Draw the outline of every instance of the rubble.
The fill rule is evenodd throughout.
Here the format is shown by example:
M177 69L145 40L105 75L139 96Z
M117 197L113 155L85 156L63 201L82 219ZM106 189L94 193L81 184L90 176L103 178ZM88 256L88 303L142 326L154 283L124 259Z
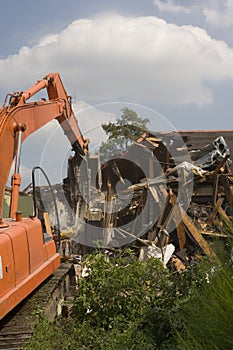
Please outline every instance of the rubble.
M142 260L152 255L157 256L165 262L163 251L172 245L175 247L170 260L177 269L183 269L187 263L191 263L195 257L199 258L203 254L213 260L217 260L217 256L214 250L214 242L217 238L223 240L233 233L232 211L233 207L233 177L231 167L230 150L223 136L219 135L208 144L199 148L193 147L189 136L188 145L183 143L185 138L179 138L175 133L145 133L137 142L130 147L128 151L115 160L107 162L102 169L103 188L106 188L106 181L111 182L112 198L116 195L115 190L119 179L128 179L132 184L123 193L132 193L132 199L129 205L118 213L118 227L114 230L123 235L124 239L128 236L133 237L129 245L138 251L139 259ZM233 132L228 132L228 136L233 147ZM115 234L115 240L120 239L119 235ZM198 138L198 133L194 136L195 142ZM179 254L185 250L185 257ZM156 217L156 221L151 220L152 216ZM133 225L129 224L129 218Z
M150 256L156 256L162 260L164 265L180 271L204 254L214 261L218 260L215 247L217 238L224 244L228 236L233 234L233 183L232 164L230 157L233 152L233 131L205 131L191 132L182 131L180 132L146 133L125 152L103 164L100 173L97 157L91 159L95 173L89 174L88 179L84 173L85 184L85 194L78 189L77 180L81 178L75 157L69 160L68 176L64 181L64 192L74 214L71 230L72 234L64 237L63 252L65 256L68 245L70 259L90 252L97 247L100 242L104 248L116 251L120 248L132 247L142 262ZM90 245L85 242L86 236ZM71 239L71 245L66 241Z

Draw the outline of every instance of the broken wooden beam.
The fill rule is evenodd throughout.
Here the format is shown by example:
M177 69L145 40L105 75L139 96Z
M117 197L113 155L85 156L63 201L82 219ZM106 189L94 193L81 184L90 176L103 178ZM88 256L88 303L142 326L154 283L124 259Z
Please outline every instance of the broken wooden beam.
M180 208L181 213L183 222L189 231L200 247L203 251L210 259L215 260L217 259L217 257L214 251L212 250L207 242L199 231L198 229L192 221L187 214L183 209L183 208L179 206Z
M170 200L173 208L172 213L176 224L176 228L178 239L180 250L181 250L185 247L186 241L186 235L184 225L179 207L176 203L176 198L174 194L170 194ZM175 206L177 208L174 210Z

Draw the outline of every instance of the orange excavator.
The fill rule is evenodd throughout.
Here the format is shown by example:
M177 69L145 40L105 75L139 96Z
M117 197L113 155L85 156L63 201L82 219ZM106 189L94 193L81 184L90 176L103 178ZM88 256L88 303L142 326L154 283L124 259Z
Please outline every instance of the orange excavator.
M35 131L56 118L70 142L74 151L84 158L87 154L89 140L84 138L79 128L77 120L72 110L71 102L64 88L59 73L52 73L47 75L26 91L8 94L0 111L0 162L1 166L0 173L0 320L21 301L25 298L60 266L60 255L57 251L53 238L44 232L41 221L35 215L24 218L18 208L20 183L21 179L19 174L21 145L24 140ZM11 198L9 214L9 218L3 218L3 205L6 186L8 177L14 161L14 171L11 181ZM38 102L29 102L28 100L42 89L47 89L48 99L43 99Z

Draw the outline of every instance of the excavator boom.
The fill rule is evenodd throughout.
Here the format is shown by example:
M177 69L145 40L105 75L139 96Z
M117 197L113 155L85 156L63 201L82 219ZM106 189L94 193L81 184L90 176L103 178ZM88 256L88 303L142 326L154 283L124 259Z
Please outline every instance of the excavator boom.
M17 141L19 131L22 131L22 142L31 134L52 120L57 119L75 151L77 151L82 155L87 154L89 140L84 138L79 128L77 120L72 110L68 96L63 86L62 82L58 73L50 73L26 91L12 94L10 99L10 103L7 107L5 103L0 110L0 147L1 151L0 156L1 171L0 176L0 221L2 217L4 193L11 166L14 158L17 153L18 144ZM44 101L34 102L27 103L27 100L44 88L47 88L48 100Z

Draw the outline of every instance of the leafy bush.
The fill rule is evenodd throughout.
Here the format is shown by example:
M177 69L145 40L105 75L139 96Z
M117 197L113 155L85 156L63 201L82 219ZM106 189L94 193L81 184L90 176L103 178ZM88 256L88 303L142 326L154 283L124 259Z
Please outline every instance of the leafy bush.
M68 320L58 319L52 325L42 317L33 337L25 349L29 350L36 349L40 350L61 348L65 350L81 349L110 350L125 350L178 349L182 350L215 349L224 350L232 349L233 343L231 332L233 318L232 293L233 287L232 266L228 264L213 269L207 259L202 259L181 273L172 273L163 267L158 259L150 258L144 263L139 262L129 249L116 258L109 259L106 255L99 253L87 256L85 263L88 275L78 281L78 290L74 305L72 319Z
M176 295L171 284L169 271L165 269L159 260L151 258L145 263L140 263L130 251L126 251L125 253L116 258L109 259L106 255L99 253L88 256L85 263L88 272L87 276L79 280L77 296L74 304L73 319L64 323L62 319L52 324L43 320L38 326L34 336L26 349L36 348L39 350L44 348L49 349L60 347L64 349L107 349L112 350L135 349L154 349L158 344L162 343L160 329L164 327L164 323L169 322L168 318L161 325L159 321L156 327L151 327L151 320L149 316L152 309L158 311L162 304L166 307L166 302L161 302L171 294ZM46 329L47 336L43 337Z
M163 297L164 290L170 289L169 276L168 270L164 268L158 259L149 259L146 263L138 262L133 254L128 251L124 255L110 259L102 254L93 255L88 257L86 264L88 275L79 281L78 292L74 307L74 317L79 324L85 322L98 332L101 330L102 334L101 337L104 341L103 348L107 349L154 349L156 338L149 333L147 315L150 306L158 303Z
M78 292L74 308L75 316L78 321L87 321L95 327L103 327L107 330L118 324L119 328L123 321L125 325L136 320L142 322L148 306L161 297L163 290L169 287L169 273L163 267L158 259L149 259L146 263L138 262L132 254L111 259L101 254L89 256L86 264L89 275L79 281Z

